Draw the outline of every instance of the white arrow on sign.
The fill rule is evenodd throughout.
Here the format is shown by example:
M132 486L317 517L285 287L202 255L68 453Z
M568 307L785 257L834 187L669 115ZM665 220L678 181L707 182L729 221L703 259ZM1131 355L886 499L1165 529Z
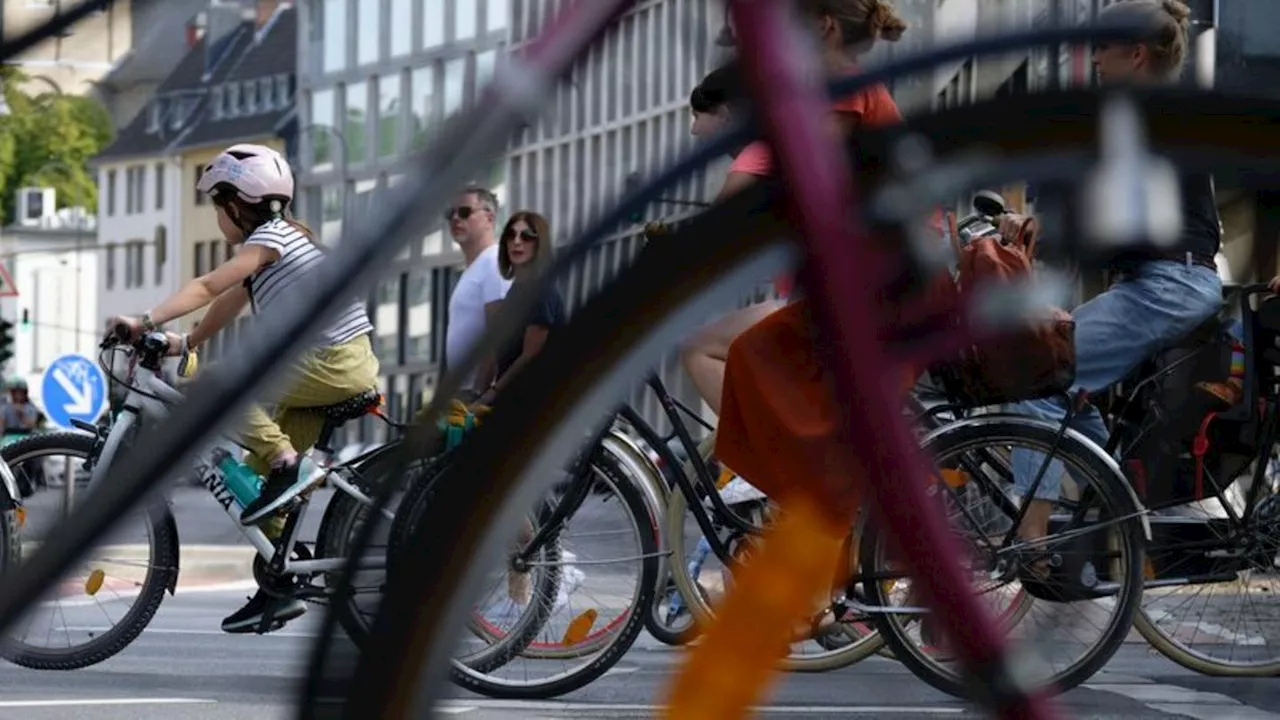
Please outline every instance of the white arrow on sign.
M71 403L64 406L64 410L70 415L82 415L91 412L93 408L92 399L93 394L91 385L87 382L78 387L73 382L65 373L62 368L55 368L53 372L54 378L62 387L71 399Z

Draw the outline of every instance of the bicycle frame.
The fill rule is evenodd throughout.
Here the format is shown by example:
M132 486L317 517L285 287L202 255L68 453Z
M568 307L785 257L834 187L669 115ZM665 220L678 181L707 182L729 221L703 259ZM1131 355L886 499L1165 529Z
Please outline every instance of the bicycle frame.
M240 521L241 508L223 481L221 473L207 460L207 450L198 455L194 465L202 484L254 548L258 556L266 563L276 563L277 570L284 574L302 575L341 570L346 562L346 558L292 560L291 555L298 542L298 531L311 503L304 503L294 514L288 528L286 541L279 549L258 526L243 526ZM95 486L108 475L115 455L133 430L141 428L144 420L154 422L167 416L171 405L179 404L186 398L183 394L166 383L152 371L141 368L132 375L128 393L117 416L107 432L92 468L90 486ZM340 490L365 505L372 505L372 501L331 466L327 457L322 457L317 464L325 470L329 480ZM385 568L385 557L360 562L360 569L373 570Z

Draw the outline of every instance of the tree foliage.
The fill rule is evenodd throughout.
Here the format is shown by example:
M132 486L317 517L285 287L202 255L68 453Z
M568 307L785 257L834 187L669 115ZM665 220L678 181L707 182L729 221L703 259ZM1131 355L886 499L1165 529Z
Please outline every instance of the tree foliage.
M34 95L25 94L20 87L26 78L20 70L6 65L0 69L0 80L9 114L0 118L0 208L5 224L14 217L15 193L20 188L30 186L47 186L56 189L58 207L83 206L92 214L98 209L95 175L87 166L87 162L113 141L114 129L110 116L98 100L88 97L54 94L52 90Z

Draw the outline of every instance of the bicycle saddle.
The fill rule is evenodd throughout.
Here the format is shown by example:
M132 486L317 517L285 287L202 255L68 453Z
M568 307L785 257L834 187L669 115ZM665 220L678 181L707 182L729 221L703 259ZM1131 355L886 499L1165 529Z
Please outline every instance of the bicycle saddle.
M367 414L380 405L382 400L382 394L377 389L370 389L352 397L334 404L316 408L316 410L324 414L329 418L338 421L354 420Z

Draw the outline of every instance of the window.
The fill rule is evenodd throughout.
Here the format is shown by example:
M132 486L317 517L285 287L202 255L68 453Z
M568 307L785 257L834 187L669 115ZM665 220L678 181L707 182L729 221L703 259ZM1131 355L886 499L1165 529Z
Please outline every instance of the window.
M280 74L275 79L277 100L282 107L286 107L292 100L293 92L293 76L288 74Z
M410 110L410 133L413 149L419 149L426 146L429 131L435 119L436 89L436 78L434 67L415 68L410 77L410 93L411 97Z
M397 74L380 78L378 83L379 105L378 130L378 158L394 157L398 152L400 144L401 110L401 101L400 94L401 76Z
M391 57L397 57L409 54L411 50L412 38L412 16L413 0L391 0L390 17L390 44L389 51Z
M107 172L107 188L106 207L108 216L114 216L116 211L117 179L117 171L113 169Z
M358 3L357 34L357 65L364 65L376 62L379 58L381 15L381 2L372 2L367 0Z
M258 80L259 90L259 100L263 111L268 112L273 111L276 107L275 86L273 78L262 78Z
M340 238L343 225L343 185L335 184L324 186L321 191L321 239L327 244L336 244Z
M465 82L465 58L456 58L446 62L444 69L443 96L443 116L448 117L461 108L464 102Z
M477 93L481 92L486 85L490 82L496 70L497 53L494 49L476 55L476 72L475 87Z
M143 265L144 244L140 241L130 241L125 246L126 255L125 282L125 288L141 287L144 281Z
M193 278L199 278L205 274L204 260L205 260L204 242L195 242L193 245L193 259L194 263L193 272Z
M347 62L347 47L346 36L348 24L347 13L347 0L325 0L322 19L323 25L323 68L325 73L331 73L345 69Z
M508 0L486 0L486 31L490 33L507 29L507 20L509 9L509 4Z
M241 86L236 83L227 84L226 95L226 99L227 105L225 115L227 117L237 117L241 112Z
M364 162L367 157L368 145L366 141L366 123L368 116L368 83L363 81L348 86L346 92L346 102L344 118L344 126L341 131L345 137L346 143L346 148L352 155L346 160L352 164Z
M249 115L255 114L259 111L258 102L258 85L256 81L251 80L243 82L244 109L245 113Z
M423 42L424 48L434 48L444 43L445 17L445 0L424 0L423 17Z
M211 115L214 120L220 120L224 116L225 110L225 86L220 85L214 88L212 92L211 107Z
M381 363L390 364L399 364L399 353L401 276L396 276L380 283L376 289L376 301L373 322L375 328L374 347L376 355Z
M154 99L148 109L148 114L147 132L154 133L159 131L163 113L163 109L159 99Z
M408 275L406 300L407 316L405 329L406 345L406 362L430 360L432 291L431 270L425 268L414 271Z
M198 206L204 205L208 203L208 197L197 189L199 180L204 172L206 165L201 164L196 166L194 174L193 184L194 194L194 204Z
M208 255L208 262L207 266L211 272L221 265L224 260L226 243L223 241L214 240L209 242L207 247Z
M105 285L108 290L113 289L115 284L116 270L116 246L112 244L105 245L106 262Z
M126 169L126 189L125 215L131 215L138 211L141 205L141 200L138 196L138 186L137 177L139 170L138 166L131 166Z
M309 133L312 147L312 169L316 171L327 170L329 165L334 162L333 144L336 140L332 131L337 130L336 121L334 91L330 89L313 91L311 99L311 113L310 124L314 126Z
M175 100L171 105L169 117L170 119L170 128L175 131L181 129L193 107L192 100L185 99Z
M455 0L454 29L454 40L467 40L475 37L477 28L477 21L478 7L477 0Z
M165 167L163 163L157 163L155 166L155 210L162 210L164 206L164 189Z
M159 285L163 284L163 272L164 266L167 260L167 231L164 225L158 225L155 230L154 245L155 273L155 284Z

